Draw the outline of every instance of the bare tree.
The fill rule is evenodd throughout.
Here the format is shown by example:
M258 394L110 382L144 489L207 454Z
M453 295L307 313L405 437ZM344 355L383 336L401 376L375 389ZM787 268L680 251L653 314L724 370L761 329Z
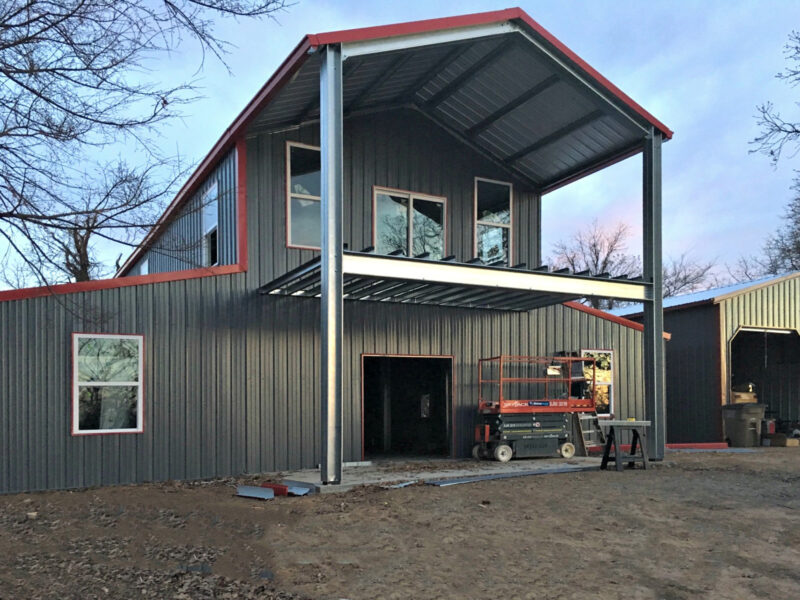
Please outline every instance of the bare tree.
M768 155L773 165L777 164L787 144L792 148L791 152L793 157L800 148L800 121L784 119L771 102L765 102L757 107L757 122L761 129L761 134L751 142L755 147L754 151ZM784 50L789 66L783 71L777 74L777 78L783 80L792 86L796 86L800 81L800 31L795 30L790 34Z
M188 37L198 43L204 57L207 51L222 61L228 45L215 35L213 16L266 17L285 6L283 0L170 0L147 2L131 0L17 0L0 4L0 240L11 250L5 253L5 265L11 258L28 266L37 281L47 284L57 274L71 280L93 276L98 266L91 253L95 237L130 244L131 231L152 225L153 204L161 205L182 171L173 157L164 157L153 149L157 125L180 114L180 107L197 98L193 82L165 83L147 68L157 56L165 56ZM121 160L112 166L97 159L119 144L146 156L143 166L133 166Z
M572 239L558 242L553 247L553 253L550 260L555 268L568 268L574 272L588 271L593 275L607 274L613 277L623 275L633 276L640 274L642 266L640 257L629 253L627 247L629 232L628 226L621 222L607 228L602 226L595 220L587 229L578 231ZM690 254L685 253L675 259L668 259L663 266L664 296L668 297L704 289L717 285L719 281L714 271L716 265L714 261L699 262L691 258ZM625 303L609 298L590 298L585 301L592 307L600 309L612 309Z
M609 228L603 228L596 219L587 229L578 231L572 239L559 241L554 244L550 262L556 268L568 268L575 272L588 271L593 275L607 274L613 277L623 275L635 275L641 273L641 261L639 257L628 253L627 242L629 235L629 227L621 222ZM612 309L617 303L614 299L590 298L588 302L593 308Z
M706 289L713 287L721 283L714 271L716 265L715 261L701 262L695 261L687 252L676 258L668 259L663 266L663 297L669 297L676 296Z

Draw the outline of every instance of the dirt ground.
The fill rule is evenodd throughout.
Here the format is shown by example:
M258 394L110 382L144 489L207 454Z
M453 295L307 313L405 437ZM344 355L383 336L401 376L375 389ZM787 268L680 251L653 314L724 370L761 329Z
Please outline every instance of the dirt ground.
M351 492L257 502L233 496L235 481L130 486L67 492L25 494L0 497L0 598L270 598L274 599L541 598L800 598L800 450L773 448L750 454L674 453L652 470L619 473L599 471L506 479L439 488L421 484L401 489L359 488Z

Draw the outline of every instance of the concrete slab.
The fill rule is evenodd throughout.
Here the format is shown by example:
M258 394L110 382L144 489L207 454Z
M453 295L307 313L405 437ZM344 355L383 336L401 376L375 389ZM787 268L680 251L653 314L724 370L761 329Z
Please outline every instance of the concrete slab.
M570 459L547 458L515 460L505 463L456 459L374 460L369 465L343 468L342 483L338 485L320 485L319 470L311 469L290 472L285 474L287 478L297 482L303 482L315 486L320 493L339 493L348 491L358 486L373 485L388 487L403 483L437 481L451 479L462 479L485 475L496 475L505 474L523 476L550 472L576 472L592 468L599 468L601 459L597 457L574 457Z

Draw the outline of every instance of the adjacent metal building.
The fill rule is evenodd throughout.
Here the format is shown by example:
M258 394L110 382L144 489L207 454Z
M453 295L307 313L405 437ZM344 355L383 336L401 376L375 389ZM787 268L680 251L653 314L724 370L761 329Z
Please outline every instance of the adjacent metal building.
M779 426L795 426L800 420L800 273L792 273L666 299L664 303L664 326L673 336L666 349L667 441L672 443L717 442L724 439L721 407L732 402L732 389L753 386L759 402L767 404L766 415L779 420ZM630 318L639 321L640 315L632 314Z
M500 354L549 355L593 349L613 350L617 416L652 419L651 456L663 455L664 435L661 303L661 141L672 136L669 130L518 8L489 13L306 36L227 130L114 279L0 293L0 492L233 475L322 465L322 482L337 483L342 461L363 459L372 416L366 397L375 381L388 383L386 360L439 361L426 388L410 401L391 389L395 425L424 406L413 426L420 435L435 426L445 456L468 455L477 399L477 359ZM632 279L552 271L541 263L541 200L544 193L637 153L643 154L644 274ZM591 295L644 302L644 326L573 302Z

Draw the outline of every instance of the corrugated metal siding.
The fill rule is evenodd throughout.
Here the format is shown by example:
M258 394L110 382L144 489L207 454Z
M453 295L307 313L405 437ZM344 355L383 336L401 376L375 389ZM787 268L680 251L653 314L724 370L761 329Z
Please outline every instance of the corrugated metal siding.
M0 303L0 334L6 342L0 351L0 492L52 489L171 479L202 478L316 466L320 459L319 386L319 301L307 299L263 297L245 287L245 274L238 274L61 296ZM559 305L524 314L367 303L345 303L344 352L344 460L361 459L361 353L440 355L454 355L455 450L460 457L469 452L477 400L477 358L503 353L540 355L592 346L615 349L617 362L615 379L618 416L643 417L640 332ZM74 331L145 334L145 433L136 435L70 436L70 334Z
M708 305L680 310L664 312L665 329L672 334L672 339L666 343L666 410L667 414L666 435L668 443L695 443L720 441L722 437L718 358L717 354L718 334L716 319L717 306Z
M726 398L730 387L730 342L740 327L758 327L800 330L800 276L763 286L722 301L720 305L720 333L719 342L723 348L724 356L722 363L724 378L723 382ZM800 414L800 372L790 372L773 373L771 377L767 377L769 385L757 391L763 400L780 413L781 419L797 419Z
M158 240L128 272L128 276L140 274L140 267L144 259L148 260L149 273L169 272L203 267L202 230L202 199L207 190L216 182L218 186L218 208L219 212L218 231L218 265L225 265L237 263L237 245L236 182L237 169L235 151L231 151L187 203L175 220L167 228Z
M507 181L511 179L496 166L461 144L415 111L398 110L385 113L346 119L344 133L344 211L344 242L357 251L372 244L372 200L373 186L389 187L447 197L447 252L463 262L473 257L473 212L474 176ZM319 145L319 128L315 124L275 134L260 134L248 140L247 186L248 194L248 244L250 249L248 285L257 287L311 259L317 252L286 248L286 141ZM532 268L539 264L540 214L540 197L514 180L514 263L525 262Z

